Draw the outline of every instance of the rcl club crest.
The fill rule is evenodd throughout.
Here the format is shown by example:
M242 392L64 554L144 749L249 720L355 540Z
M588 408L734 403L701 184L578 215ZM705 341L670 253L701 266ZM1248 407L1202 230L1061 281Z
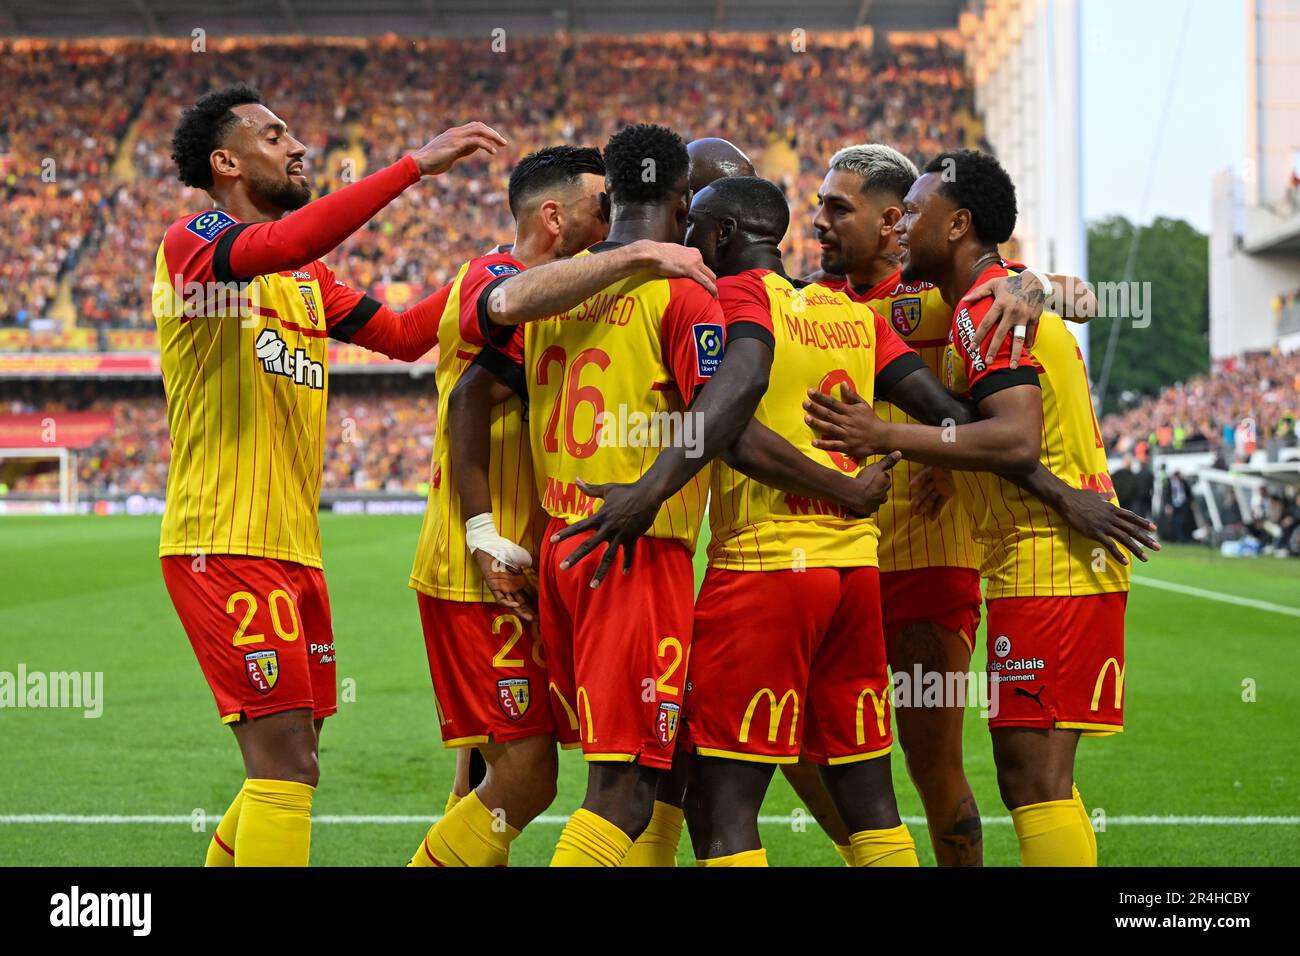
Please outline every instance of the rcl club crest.
M278 652L273 649L268 649L244 654L246 677L253 688L260 694L264 695L269 694L276 684L279 676L278 659Z
M669 702L661 702L658 709L655 726L656 734L661 745L666 746L672 743L675 738L679 723L680 711L680 705Z
M302 284L298 286L298 290L302 296L306 313L310 322L313 327L320 326L319 315L313 289L311 285Z
M498 702L501 708L508 718L514 721L520 720L527 710L530 703L530 680L526 678L511 678L498 680Z
M891 315L891 320L894 327L901 335L909 335L919 326L921 315L921 301L919 297L909 297L895 300L892 306Z

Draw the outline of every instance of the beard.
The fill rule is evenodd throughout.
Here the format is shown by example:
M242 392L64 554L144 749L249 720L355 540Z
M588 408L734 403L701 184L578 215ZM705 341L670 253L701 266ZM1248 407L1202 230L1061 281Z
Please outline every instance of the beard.
M844 264L842 250L838 247L822 250L820 257L820 268L827 273L837 275L844 275Z
M283 180L273 181L255 177L251 183L254 192L263 199L278 208L287 211L293 211L306 205L312 199L312 188L306 183L299 184L289 177Z

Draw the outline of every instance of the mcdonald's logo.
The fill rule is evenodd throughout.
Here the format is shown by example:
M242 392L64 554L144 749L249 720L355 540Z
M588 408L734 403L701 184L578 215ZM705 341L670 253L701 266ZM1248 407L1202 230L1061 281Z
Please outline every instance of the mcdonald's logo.
M579 729L579 724L577 715L574 710L569 704L554 682L549 682L549 690L561 704L568 718L570 725L570 729L575 730Z
M580 721L582 716L585 712L585 721L587 730L586 737L586 743L594 743L596 739L594 732L594 722L592 717L589 696L585 688L580 686L577 691L577 708Z
M859 695L856 706L856 742L860 746L865 744L865 700L870 695L876 720L879 738L884 739L886 732L885 726L889 692L887 687L878 694L873 688L866 688Z
M775 744L777 735L787 702L792 702L792 715L789 734L789 745L794 747L796 740L796 732L799 710L798 694L792 689L783 694L778 704L775 693L770 688L763 688L751 698L744 714L738 739L742 743L748 742L751 723L759 701L766 697L769 704L769 713L767 741Z
M1105 678L1109 669L1113 666L1115 671L1114 709L1119 709L1122 700L1125 676L1125 666L1121 666L1115 657L1111 657L1106 660L1099 672L1095 686L1090 709L1097 711Z

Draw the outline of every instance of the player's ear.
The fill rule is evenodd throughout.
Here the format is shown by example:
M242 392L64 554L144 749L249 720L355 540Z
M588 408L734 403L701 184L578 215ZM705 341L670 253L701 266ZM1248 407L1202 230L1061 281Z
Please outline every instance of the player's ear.
M881 236L886 237L893 232L896 225L901 219L903 215L903 211L900 207L894 206L888 206L882 211L881 224Z
M717 247L720 252L735 238L738 232L738 222L732 217L724 217L718 222L717 237Z
M542 202L539 208L539 217L543 227L551 236L559 236L563 230L563 210L558 202L549 199Z
M238 174L238 162L230 150L224 148L220 148L213 151L210 155L210 162L213 172L220 175L229 176Z
M971 230L972 222L970 211L966 209L958 209L953 214L950 222L949 237L950 241L957 241L967 234Z

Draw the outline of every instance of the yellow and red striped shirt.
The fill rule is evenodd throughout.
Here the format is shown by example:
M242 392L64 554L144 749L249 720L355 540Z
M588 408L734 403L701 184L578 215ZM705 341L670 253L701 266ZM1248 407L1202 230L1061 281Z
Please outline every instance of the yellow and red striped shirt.
M1063 597L1129 590L1129 567L1114 560L1101 545L1072 530L1061 516L1033 495L991 473L955 471L961 489L974 503L978 537L987 549L981 572L987 582L985 598L1044 596ZM1069 486L1103 492L1116 503L1105 451L1093 408L1087 372L1079 346L1057 314L1044 312L1031 353L1023 353L1020 369L1034 368L1042 394L1043 420L1040 460L1047 469ZM1011 341L1008 336L997 355L986 363L974 338L975 329L993 302L986 298L969 307L961 306L953 316L945 377L950 389L959 393L981 395L980 383L994 373L1008 371ZM973 285L1009 274L1004 265L990 265Z
M439 356L436 372L438 415L429 482L428 501L408 586L433 597L464 602L491 602L495 601L467 547L465 535L465 519L453 481L448 410L449 397L460 377L477 356L484 343L481 308L496 281L523 270L523 264L508 254L494 253L463 263L452 283L438 332ZM532 459L524 426L524 406L520 397L513 396L491 410L489 483L496 527L501 534L536 555L542 526L534 485ZM517 347L524 334L522 326L510 330Z
M594 513L600 502L585 495L575 483L578 477L589 483L634 482L652 465L660 448L692 426L684 412L696 392L721 361L724 341L723 315L717 301L692 279L665 279L646 271L614 283L566 313L527 323L524 369L530 401L530 438L541 506L551 515L572 523ZM693 551L706 504L709 478L706 467L663 505L647 533L651 537L676 539ZM593 253L614 245L605 242L591 248Z
M974 538L972 502L960 492L947 501L934 519L912 514L910 482L925 466L905 459L895 465L889 497L875 517L880 529L879 566L885 572L937 567L980 568L983 551ZM900 269L879 284L861 292L846 286L845 291L855 300L865 302L887 319L900 337L942 381L952 313L938 289L928 282L903 282ZM884 421L918 424L917 420L890 403L877 399L874 404L875 414Z
M233 554L283 559L318 568L322 567L318 516L328 382L327 337L367 319L377 303L344 286L319 259L297 269L236 281L229 275L229 243L241 225L221 209L182 216L168 228L156 255L153 296L172 444L159 555Z
M756 420L783 437L811 460L853 474L861 467L855 458L814 448L812 431L804 421L803 402L810 387L832 395L845 383L871 402L878 375L897 359L912 353L876 311L852 300L844 291L817 284L796 285L771 270L756 269L718 280L718 290L728 326L728 341L737 323L749 322L767 329L774 337L774 357L768 388L755 413ZM720 461L715 463L711 485L709 566L736 571L786 570L807 568L876 566L878 529L874 518L851 515L832 503L793 495L760 483Z

